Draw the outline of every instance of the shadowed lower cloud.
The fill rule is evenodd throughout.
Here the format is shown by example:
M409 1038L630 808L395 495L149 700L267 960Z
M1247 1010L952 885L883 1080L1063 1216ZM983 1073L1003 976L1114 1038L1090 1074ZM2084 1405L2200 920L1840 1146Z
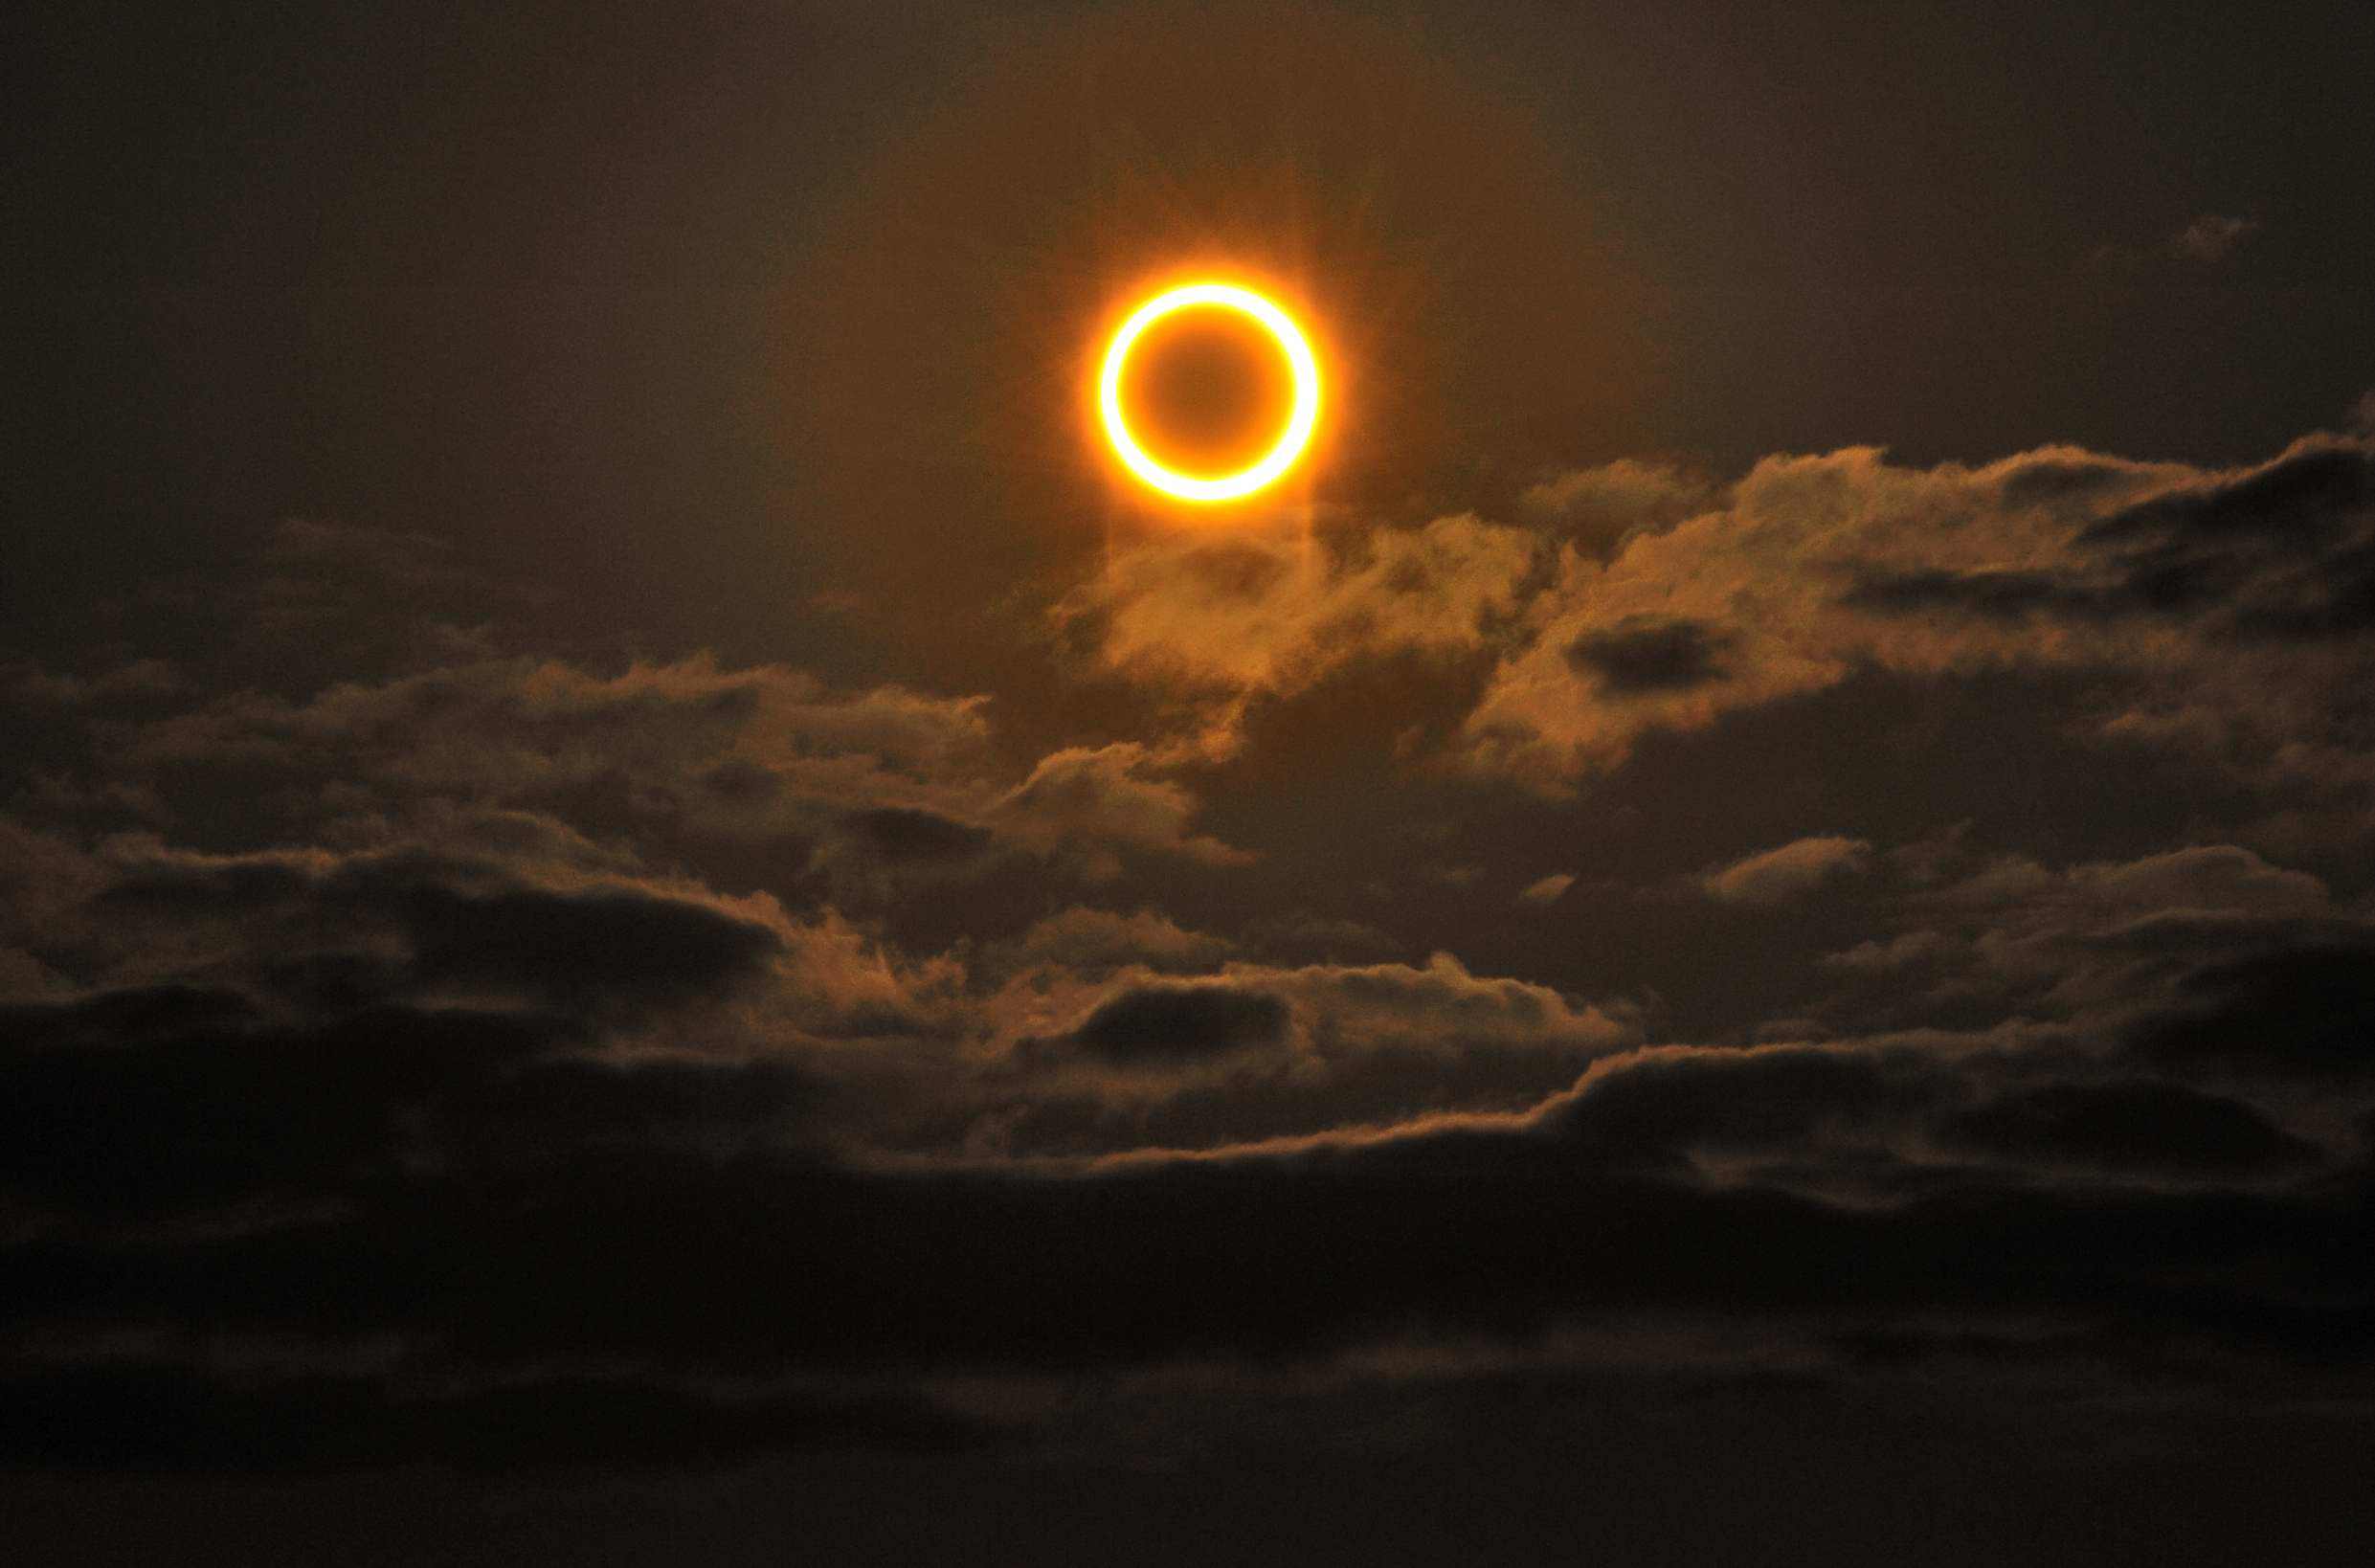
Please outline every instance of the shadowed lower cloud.
M1581 633L1567 648L1567 657L1578 669L1595 677L1605 691L1617 695L1690 688L1718 679L1721 669L1720 657L1731 639L1700 623L1684 619L1667 620L1645 616L1605 630Z
M1285 1037L1288 1020L1288 1008L1274 997L1223 986L1164 986L1129 990L1100 1004L1069 1037L1073 1044L1109 1060L1126 1063L1133 1060L1191 1058L1276 1043Z

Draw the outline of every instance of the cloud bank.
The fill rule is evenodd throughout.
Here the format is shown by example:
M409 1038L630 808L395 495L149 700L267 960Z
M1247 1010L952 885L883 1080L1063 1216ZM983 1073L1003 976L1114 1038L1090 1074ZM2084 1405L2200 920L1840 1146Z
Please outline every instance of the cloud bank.
M2375 997L2364 697L2375 615L2375 451L2324 434L2231 472L2050 449L1978 467L1906 468L1871 450L1768 459L1728 486L1626 464L1546 482L1509 525L1468 516L1294 539L1175 537L1127 550L1046 609L1076 669L1154 697L1160 731L1016 745L991 694L855 686L702 654L608 666L423 631L468 584L337 532L285 534L268 598L295 614L330 596L373 668L292 669L280 684L139 653L12 665L5 690L22 729L0 840L0 1245L12 1280L2 1451L18 1464L104 1469L368 1469L432 1455L487 1467L686 1464L794 1447L939 1452L1032 1442L1025 1388L1224 1367L1246 1383L1420 1360L1638 1373L1641 1321L1718 1325L1651 1366L1792 1367L1845 1389L1888 1368L2033 1399L2187 1396L2235 1409L2368 1398ZM1879 683L2007 683L2039 744L2143 750L2204 782L2183 840L2090 853L2087 823L2004 842L1953 818L1893 833L1848 820L1677 838L1650 875L1600 864L1562 839L1658 747L1706 745ZM1340 813L1369 813L1374 864L1330 868L1291 827L1302 784L1274 758L1288 718L1366 666L1413 659L1435 683L1381 772ZM1458 906L1482 956L1418 942L1417 886ZM1959 744L1880 706L1869 726L1912 755ZM1706 764L1736 813L1787 790ZM1628 927L1677 950L1626 957Z

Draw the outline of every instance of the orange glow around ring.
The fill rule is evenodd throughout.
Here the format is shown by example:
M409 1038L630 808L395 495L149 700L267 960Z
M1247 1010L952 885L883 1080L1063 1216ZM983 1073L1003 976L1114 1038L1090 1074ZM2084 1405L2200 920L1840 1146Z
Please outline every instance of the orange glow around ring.
M1106 434L1123 463L1143 482L1178 500L1214 504L1245 498L1275 481L1302 455L1315 429L1319 408L1319 374L1312 349L1293 319L1265 296L1234 284L1204 280L1170 288L1140 304L1119 327L1106 352L1100 381L1100 407ZM1259 459L1240 471L1219 476L1195 476L1172 470L1148 454L1133 437L1121 406L1121 381L1132 347L1150 326L1177 311L1199 306L1228 308L1250 318L1268 332L1288 361L1293 387L1291 409L1280 437Z

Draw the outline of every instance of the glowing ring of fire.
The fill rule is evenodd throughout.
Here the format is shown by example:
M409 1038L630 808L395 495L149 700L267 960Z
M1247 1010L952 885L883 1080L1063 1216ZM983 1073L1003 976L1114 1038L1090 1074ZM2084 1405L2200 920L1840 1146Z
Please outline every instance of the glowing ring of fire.
M1220 282L1198 282L1174 287L1145 302L1122 324L1105 353L1100 384L1100 406L1105 430L1118 457L1134 475L1149 485L1179 500L1200 503L1234 501L1249 495L1275 481L1302 455L1315 428L1319 404L1319 374L1313 352L1295 322L1273 302L1244 287ZM1121 405L1121 380L1132 347L1150 326L1177 311L1199 306L1227 308L1250 318L1269 333L1288 362L1293 386L1291 406L1285 427L1274 444L1251 465L1233 473L1209 478L1183 474L1157 461L1139 445L1131 432Z

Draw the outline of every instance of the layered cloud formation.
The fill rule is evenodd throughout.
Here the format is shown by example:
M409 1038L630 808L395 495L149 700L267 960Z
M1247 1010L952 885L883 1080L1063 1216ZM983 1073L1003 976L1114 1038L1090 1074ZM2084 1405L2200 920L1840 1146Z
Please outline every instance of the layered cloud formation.
M2177 726L2244 757L2336 740L2316 716L2368 674L2361 639L2371 624L2375 451L2363 437L2318 435L2252 468L2214 472L2052 447L1980 467L1904 468L1873 449L1767 459L1728 488L1633 461L1563 476L1528 496L1547 522L1530 530L1456 515L1408 528L1214 545L1195 535L1131 549L1058 609L1066 621L1087 621L1093 659L1128 679L1236 695L1294 693L1352 661L1408 652L1492 662L1455 748L1463 764L1556 787L1619 767L1646 734L1703 729L1730 712L1827 690L1864 670L1934 677L1989 669L2087 672L2119 680L2136 706L2105 718L2138 733ZM2256 720L2272 687L2295 704L2276 734Z
M1020 746L999 717L1033 695L857 686L702 654L609 663L510 643L500 593L376 536L312 524L285 531L250 595L184 596L229 630L194 658L108 642L5 674L14 733L0 861L0 1218L11 1353L0 1453L38 1465L261 1469L387 1466L433 1455L496 1465L692 1462L786 1446L934 1448L1037 1442L1049 1381L1107 1389L1192 1367L1240 1380L1488 1377L1497 1368L1861 1380L1903 1374L2038 1399L2368 1406L2375 1008L2367 683L2375 624L2375 447L2320 434L2252 468L2213 472L2054 448L1975 468L1909 469L1869 450L1765 459L1733 484L1626 463L1546 482L1512 519L1144 543L1028 614L1070 669L1142 700L1152 727ZM1307 831L1295 733L1365 691L1376 764L1332 816L1373 853L1353 864ZM2030 815L1974 818L1955 779L1975 766L2049 773L2073 754L2137 771L2130 819L2040 787ZM1823 822L1819 773L1852 742L1871 809ZM1935 720L1981 705L1985 734Z

